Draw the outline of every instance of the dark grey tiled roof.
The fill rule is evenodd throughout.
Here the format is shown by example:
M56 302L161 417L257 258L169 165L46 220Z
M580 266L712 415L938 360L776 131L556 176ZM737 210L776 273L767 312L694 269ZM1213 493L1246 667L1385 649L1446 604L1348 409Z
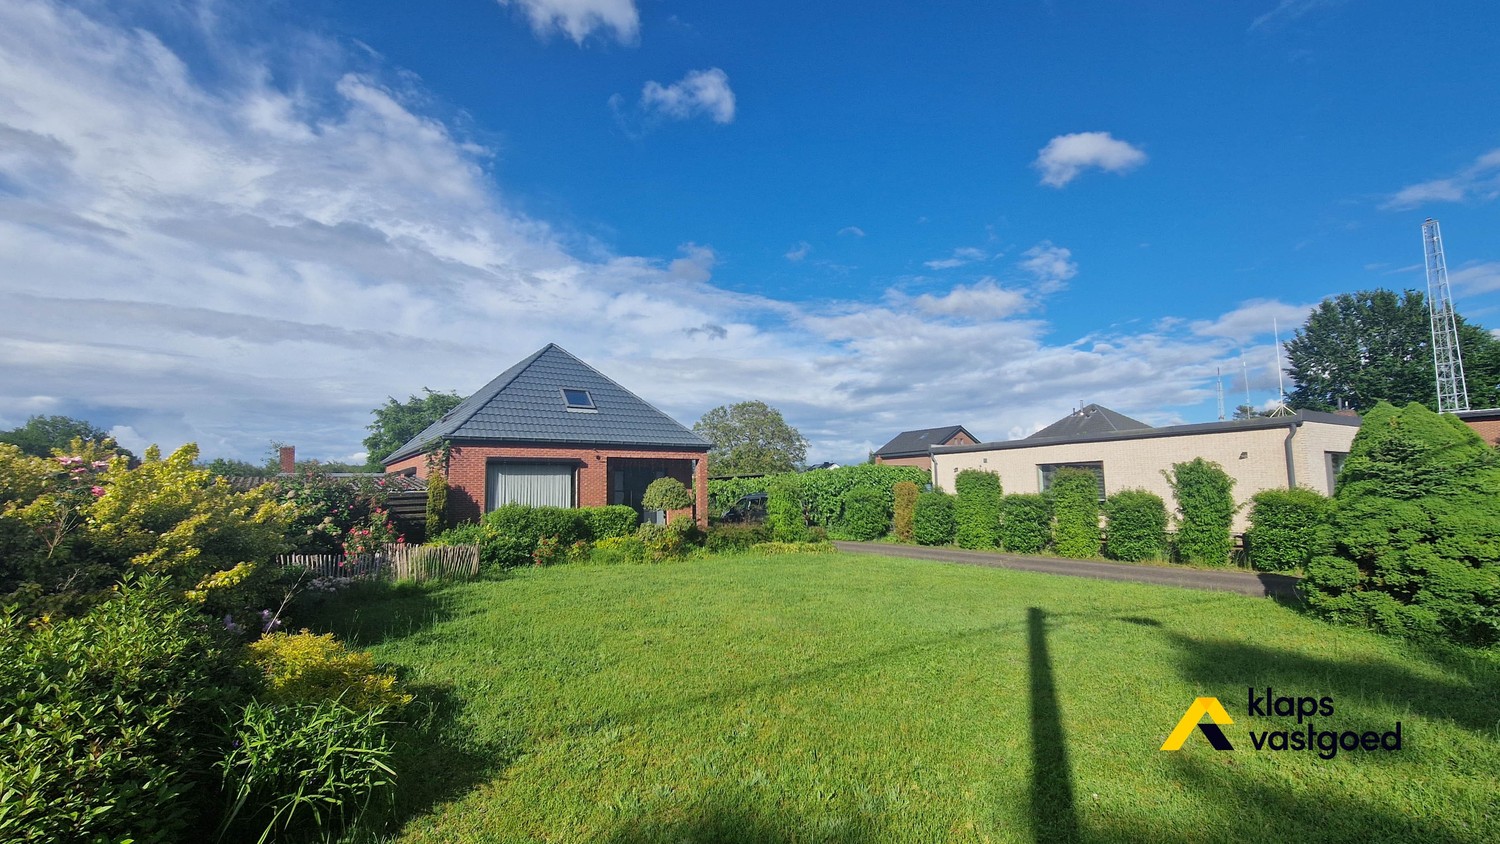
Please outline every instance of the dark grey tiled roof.
M710 443L555 344L550 344L508 369L382 461L387 465L425 450L426 446L440 439L518 443L565 443L676 448L707 451ZM588 390L596 410L571 410L565 405L562 389Z
M878 456L893 457L920 454L926 454L930 446L941 445L945 443L961 431L977 442L976 438L960 425L901 432L874 453Z
M1071 438L1107 434L1115 432L1148 429L1152 426L1095 404L1089 404L1031 435L1028 439Z

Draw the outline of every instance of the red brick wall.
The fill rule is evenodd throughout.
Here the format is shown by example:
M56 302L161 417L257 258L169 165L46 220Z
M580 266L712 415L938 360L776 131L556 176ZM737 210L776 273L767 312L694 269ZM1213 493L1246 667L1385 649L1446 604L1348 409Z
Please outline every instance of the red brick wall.
M698 460L697 478L689 478L685 469L669 473L693 488L697 503L697 522L706 530L708 509L708 462L706 452L669 451L613 448L584 448L574 445L495 446L472 445L455 445L451 447L448 474L449 490L447 515L450 523L476 520L484 513L488 461L492 458L575 460L581 464L575 475L575 492L578 506L602 506L609 503L608 462L610 458L634 458L652 460ZM427 476L426 455L415 455L387 466L387 473L397 473L413 468L419 478ZM688 509L668 515L692 514Z
M1500 446L1500 419L1485 419L1483 420L1465 420L1468 425L1487 443L1491 445Z

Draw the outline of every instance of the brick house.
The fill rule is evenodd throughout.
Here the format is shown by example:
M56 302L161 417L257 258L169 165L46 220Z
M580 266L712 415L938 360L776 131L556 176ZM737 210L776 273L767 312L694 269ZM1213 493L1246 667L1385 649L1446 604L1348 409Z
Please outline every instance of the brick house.
M881 464L913 466L928 470L930 464L929 447L940 445L970 445L980 441L960 425L901 432L874 453L875 462Z
M1200 457L1219 463L1236 483L1232 491L1236 503L1245 505L1257 491L1303 486L1329 496L1362 420L1354 416L1304 411L1283 417L1235 420L1155 428L1092 404L1025 439L972 445L932 447L930 456L934 486L953 493L956 473L967 468L998 473L1005 494L1047 492L1054 472L1061 467L1087 468L1099 475L1100 497L1125 489L1144 489L1162 497L1172 509L1174 496L1162 472L1177 463ZM1244 505L1235 516L1234 531L1246 530L1249 507Z
M1463 421L1479 435L1486 443L1500 448L1500 409L1491 408L1462 411L1458 411L1453 414Z
M689 512L706 528L709 442L555 344L549 344L501 374L382 461L387 473L428 476L429 452L448 442L449 523L470 521L506 503L572 507L623 504L641 510L640 498L652 480L669 475L695 491L696 506Z

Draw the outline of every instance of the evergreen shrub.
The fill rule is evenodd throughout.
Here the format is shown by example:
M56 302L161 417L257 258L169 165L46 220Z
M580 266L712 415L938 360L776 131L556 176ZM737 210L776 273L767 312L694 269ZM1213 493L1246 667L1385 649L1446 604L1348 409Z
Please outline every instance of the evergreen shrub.
M891 511L889 499L878 490L867 487L856 487L843 494L843 515L841 521L841 533L849 539L857 541L869 541L885 535L890 527Z
M915 508L919 490L915 483L908 481L897 482L893 487L893 534L900 542L911 543L914 537L914 526Z
M1238 507L1233 501L1232 490L1234 482L1218 463L1199 458L1188 462L1174 464L1170 471L1163 471L1176 497L1178 515L1175 539L1175 555L1181 561L1214 565L1227 565L1232 548L1231 526Z

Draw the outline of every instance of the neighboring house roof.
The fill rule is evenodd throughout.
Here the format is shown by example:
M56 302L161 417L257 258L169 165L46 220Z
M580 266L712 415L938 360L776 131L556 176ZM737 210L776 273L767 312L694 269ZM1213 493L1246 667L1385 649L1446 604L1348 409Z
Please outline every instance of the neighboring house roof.
M900 432L890 441L875 452L876 457L896 457L927 454L930 446L942 445L961 432L976 442L980 440L960 425Z
M1362 423L1361 417L1311 411L1300 411L1289 416L1220 421L1154 428L1148 427L1067 437L1039 438L1034 435L1024 439L971 445L934 448L935 453L955 453L1042 447L1062 444L1113 441L1280 428L1291 428L1309 422L1357 427Z
M1089 404L1031 435L1028 439L1073 438L1107 434L1116 432L1149 429L1150 425L1123 415L1096 404Z
M438 440L477 440L514 443L570 443L595 446L620 445L706 451L712 444L560 347L551 343L506 370L447 414L383 460L384 465L421 453ZM586 391L589 407L570 407L562 391Z

